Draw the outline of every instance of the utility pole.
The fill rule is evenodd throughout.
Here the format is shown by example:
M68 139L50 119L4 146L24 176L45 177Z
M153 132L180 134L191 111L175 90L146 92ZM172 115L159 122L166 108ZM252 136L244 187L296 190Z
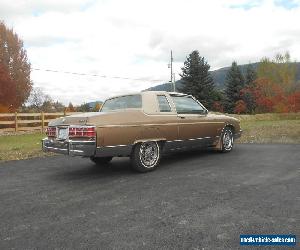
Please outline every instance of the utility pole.
M168 65L171 70L170 78L170 82L172 85L173 92L175 92L175 73L173 73L173 58L172 49L171 51L171 60L169 65Z

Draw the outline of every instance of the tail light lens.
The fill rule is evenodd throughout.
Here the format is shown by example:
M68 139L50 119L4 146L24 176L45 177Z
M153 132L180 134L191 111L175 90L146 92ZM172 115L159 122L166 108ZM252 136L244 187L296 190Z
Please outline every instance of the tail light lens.
M74 127L70 126L69 129L69 137L82 137L95 138L96 136L96 131L95 127L91 126Z
M56 135L56 127L47 127L46 131L46 135L49 137L55 137Z

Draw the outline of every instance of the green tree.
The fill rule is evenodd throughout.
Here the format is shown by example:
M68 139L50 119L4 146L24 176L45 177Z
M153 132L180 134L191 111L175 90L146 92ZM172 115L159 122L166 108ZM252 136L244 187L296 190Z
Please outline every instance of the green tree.
M254 65L248 64L246 68L245 77L245 85L247 86L252 85L257 78L257 73L253 66Z
M240 69L235 61L234 60L231 67L227 73L225 83L225 88L226 86L225 93L226 96L225 101L225 111L229 113L233 113L235 108L236 102L240 100L241 98L241 93L240 93L244 86L244 78L242 74Z
M292 90L296 81L295 82L296 76L296 64L292 62L291 61L290 55L287 51L285 54L277 54L274 59L270 60L269 58L262 58L258 67L257 74L258 78L264 78L269 80L271 84L278 84L284 89L285 93L290 93Z
M75 112L75 109L72 103L70 101L67 109L67 112Z
M14 107L18 108L24 103L25 103L29 96L32 88L32 84L30 78L30 64L28 60L26 51L23 47L23 42L13 30L6 27L4 23L0 21L0 63L4 65L8 69L10 77L15 83L16 87L16 96L14 99Z
M65 108L65 107L61 102L57 101L53 103L53 107L55 112L63 112Z
M84 103L80 105L77 109L78 112L89 112L90 110L90 108L88 103Z
M183 88L179 91L192 95L204 104L208 109L212 108L213 100L214 102L215 92L214 83L212 78L209 72L210 66L205 60L204 57L200 56L198 51L196 50L189 54L189 55L184 63L184 67L182 67L182 74L180 74L183 84Z
M255 86L255 82L257 78L257 73L253 66L250 64L248 64L246 68L245 77L245 86L241 91L242 99L246 105L246 112L249 113L254 113L256 106L255 97L253 91L252 91Z

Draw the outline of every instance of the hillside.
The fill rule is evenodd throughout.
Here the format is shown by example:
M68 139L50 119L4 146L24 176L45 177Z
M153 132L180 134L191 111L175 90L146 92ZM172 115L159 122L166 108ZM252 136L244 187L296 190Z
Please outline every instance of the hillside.
M216 87L220 89L224 89L226 75L230 67L225 67L217 70L211 71L210 72L211 75L215 83ZM170 83L165 83L155 86L152 87L146 90L155 91L172 91L172 87ZM299 81L300 81L300 62L297 62L296 65L297 70L296 75L296 80ZM182 82L181 80L177 80L175 84L177 90L181 88L182 84ZM239 65L240 68L243 73L246 71L246 67L249 65L247 64L243 65ZM259 63L252 63L251 65L252 65L256 70Z

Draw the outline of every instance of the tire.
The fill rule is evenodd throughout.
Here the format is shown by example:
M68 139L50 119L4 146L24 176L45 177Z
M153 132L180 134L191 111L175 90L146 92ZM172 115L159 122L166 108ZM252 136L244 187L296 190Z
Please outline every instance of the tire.
M95 164L99 166L101 165L105 165L111 161L113 157L90 157L90 160L95 163Z
M135 146L132 152L131 157L132 168L137 171L142 173L152 171L158 166L161 158L161 148L158 142L154 141L145 141L147 142L140 143L136 145Z
M233 132L231 128L227 127L226 126L222 134L221 139L221 149L220 151L224 153L229 152L233 149L234 141Z

